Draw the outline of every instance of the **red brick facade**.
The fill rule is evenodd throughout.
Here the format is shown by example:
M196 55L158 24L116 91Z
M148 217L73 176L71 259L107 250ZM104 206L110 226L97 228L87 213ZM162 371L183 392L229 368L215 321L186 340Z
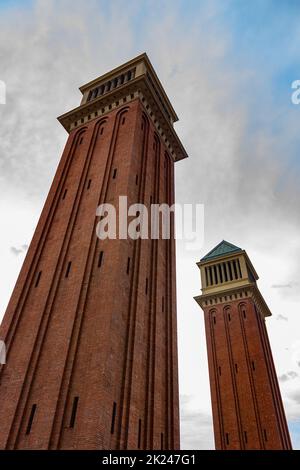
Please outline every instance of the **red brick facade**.
M256 284L258 277L245 251L224 241L198 263L201 273L203 294L195 298L204 311L212 406L216 450L276 450L291 449L291 443L269 341L264 318L271 314Z
M0 371L0 449L179 449L179 435L175 263L175 241L171 240L99 240L96 235L96 208L103 202L117 205L119 195L128 195L128 204L140 202L148 206L152 203L174 203L174 161L140 99L136 99L71 131L54 180L1 327L1 339L5 340L7 348L7 363Z

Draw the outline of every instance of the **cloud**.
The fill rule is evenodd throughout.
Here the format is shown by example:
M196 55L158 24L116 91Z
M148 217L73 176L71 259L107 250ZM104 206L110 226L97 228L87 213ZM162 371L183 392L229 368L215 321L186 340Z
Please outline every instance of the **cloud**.
M24 249L17 249L17 248L13 246L11 247L10 248L11 252L15 255L17 256L24 251L22 250Z
M281 314L279 314L278 316L277 314L276 320L287 321L288 321L288 317L285 316Z
M290 393L289 396L292 399L299 405L300 405L300 390L298 390L300 389L296 390ZM299 412L299 417L300 415L300 410Z
M21 248L16 248L18 247L12 246L10 247L10 251L15 255L17 256L22 253L26 252L28 248L28 245L22 245Z
M291 379L295 379L295 378L299 377L299 374L293 371L290 371L278 377L278 380L282 382L285 382Z
M295 281L292 281L286 284L274 284L270 287L272 288L277 289L291 289L291 288L299 286L299 283Z
M214 449L212 421L211 415L204 411L201 411L192 407L192 396L185 395L180 397L181 433L181 449L185 450L192 449Z

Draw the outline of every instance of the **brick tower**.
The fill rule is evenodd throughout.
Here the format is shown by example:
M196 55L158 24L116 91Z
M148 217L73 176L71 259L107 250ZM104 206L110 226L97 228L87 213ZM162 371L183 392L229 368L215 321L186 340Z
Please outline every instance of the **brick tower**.
M2 324L0 338L6 342L8 363L2 367L0 378L0 449L179 449L179 443L175 263L174 220L171 224L171 239L114 239L100 240L96 235L96 210L100 203L112 203L118 208L119 195L128 196L128 204L174 203L174 162L187 156L172 124L178 119L146 54L143 54L80 88L83 95L80 106L58 118L69 136L51 188Z
M272 315L256 284L258 276L245 251L223 240L198 263L201 272L202 294L195 299L204 311L214 427L216 449L240 449L276 450L291 449L291 443L265 323L265 317Z

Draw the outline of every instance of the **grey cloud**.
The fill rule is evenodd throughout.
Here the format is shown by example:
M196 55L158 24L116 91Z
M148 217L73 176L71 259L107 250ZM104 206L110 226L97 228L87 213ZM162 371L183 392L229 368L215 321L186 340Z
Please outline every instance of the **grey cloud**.
M290 283L288 284L274 284L270 287L277 289L288 288L292 288L292 284Z
M194 410L190 409L190 405L191 397L186 395L180 397L181 421L180 419L181 427L181 448L185 450L192 449L214 449L213 427L211 415L204 411Z
M23 244L21 248L16 248L18 247L12 246L11 245L10 250L14 255L18 256L20 254L25 252L26 250L27 252L28 246Z
M298 390L291 392L289 395L289 397L293 400L298 404L300 405L300 390Z
M299 374L293 371L290 371L278 377L278 380L282 382L285 382L291 379L295 379L295 378L299 377Z
M288 321L288 317L285 316L281 314L279 314L278 316L277 314L276 320L287 321Z
M12 246L11 248L10 246L10 251L15 255L17 256L24 251L21 249L15 248L17 247Z

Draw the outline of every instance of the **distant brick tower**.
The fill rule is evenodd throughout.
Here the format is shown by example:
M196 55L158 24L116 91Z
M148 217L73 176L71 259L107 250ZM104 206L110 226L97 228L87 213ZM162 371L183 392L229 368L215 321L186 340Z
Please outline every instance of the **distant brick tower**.
M120 195L128 195L128 205L139 202L149 207L151 203L174 203L174 162L187 156L173 126L177 117L145 53L80 88L83 96L80 106L58 118L69 134L57 172L2 324L0 338L6 341L8 362L1 370L0 395L0 449L179 449L179 431L175 264L174 220L171 226L171 240L141 240L121 239L100 241L96 234L96 208L103 202L118 205Z
M216 449L257 449L262 450L279 449L291 449L291 443L266 328L265 317L271 314L256 284L258 276L245 251L223 240L198 263L201 272L202 294L195 299L204 311L214 427Z

